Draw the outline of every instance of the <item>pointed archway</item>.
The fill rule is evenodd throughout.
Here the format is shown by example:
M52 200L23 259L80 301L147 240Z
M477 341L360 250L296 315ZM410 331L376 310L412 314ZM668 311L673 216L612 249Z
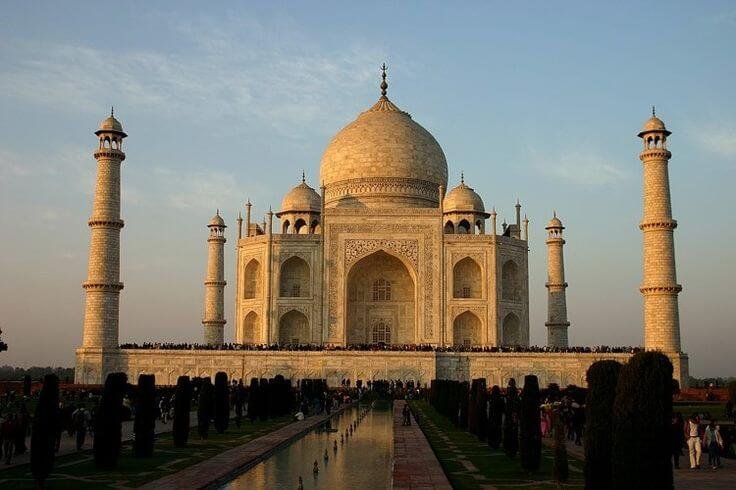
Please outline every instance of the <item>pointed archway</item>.
M415 282L408 268L399 258L384 251L379 250L363 258L354 264L348 274L346 296L346 328L345 337L348 344L378 343L395 344L410 344L416 342L416 291Z

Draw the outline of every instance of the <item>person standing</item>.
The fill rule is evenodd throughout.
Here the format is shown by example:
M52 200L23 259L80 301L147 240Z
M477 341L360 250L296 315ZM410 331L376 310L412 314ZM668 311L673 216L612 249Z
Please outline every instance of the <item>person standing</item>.
M88 414L86 410L82 405L73 413L72 418L73 428L76 434L76 447L77 451L82 451L86 437L88 422Z
M3 450L5 457L5 465L11 465L13 455L15 450L16 426L16 415L12 413L9 413L0 426L0 433L2 436L3 446Z
M236 417L235 416L236 427L240 428L245 402L246 404L246 393L241 378L234 390L234 405Z
M671 424L671 451L673 458L674 468L679 470L679 460L682 453L682 448L685 444L684 422L680 413L673 413Z
M691 469L700 469L700 459L702 454L701 441L699 431L699 419L697 415L693 413L685 425L685 435L687 439L687 444L689 452L690 466Z
M721 466L720 455L719 453L723 446L723 440L720 431L720 427L717 425L715 420L711 420L704 433L703 439L704 445L708 452L709 465L713 471Z

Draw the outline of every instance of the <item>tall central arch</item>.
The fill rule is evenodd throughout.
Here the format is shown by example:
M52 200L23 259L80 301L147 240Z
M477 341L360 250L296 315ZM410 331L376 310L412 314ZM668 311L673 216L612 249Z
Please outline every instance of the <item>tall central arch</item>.
M416 343L416 323L417 319L416 306L416 287L415 282L407 266L398 258L380 249L355 263L348 273L346 295L346 340L348 344L365 343L378 343L407 344Z

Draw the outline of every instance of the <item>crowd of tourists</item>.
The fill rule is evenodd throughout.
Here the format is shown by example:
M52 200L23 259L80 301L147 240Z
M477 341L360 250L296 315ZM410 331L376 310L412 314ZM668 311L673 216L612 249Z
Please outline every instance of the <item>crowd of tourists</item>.
M427 352L473 352L496 353L635 353L640 351L641 347L625 346L575 346L567 347L510 345L506 346L471 346L467 345L437 346L429 344L404 344L362 343L342 345L293 343L275 344L248 344L234 343L212 344L188 343L146 342L142 343L124 343L120 345L121 349L160 350L208 350L231 351L372 351Z
M14 456L25 454L29 446L27 440L31 433L32 418L27 406L33 397L23 396L16 400L14 405L4 405L0 422L0 459L7 465L12 464ZM54 437L54 453L60 452L63 435L75 439L76 448L79 452L83 448L88 434L93 434L95 409L93 403L91 407L84 396L85 402L74 402L73 396L68 399L59 403L58 418L55 424L56 430Z

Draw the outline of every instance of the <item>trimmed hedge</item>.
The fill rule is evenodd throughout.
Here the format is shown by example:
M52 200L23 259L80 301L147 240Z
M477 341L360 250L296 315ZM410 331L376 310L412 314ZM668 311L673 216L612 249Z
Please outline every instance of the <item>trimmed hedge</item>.
M585 463L584 467L585 488L591 490L606 490L610 488L611 478L612 447L613 435L613 408L616 392L616 387L621 369L621 364L614 360L602 360L594 363L588 368L586 376L588 384L588 391L586 399L586 424L584 432Z
M526 375L524 382L524 386L521 399L520 416L520 442L519 447L521 464L522 468L528 471L534 471L540 468L541 460L542 439L541 430L540 403L540 391L537 376L533 375Z
M633 488L673 488L673 480L670 443L672 404L672 364L666 355L658 351L638 352L622 367L617 384L617 391L613 407L612 488L629 490Z
M62 429L58 427L59 421L59 382L57 376L53 374L49 374L44 377L44 381L34 415L31 438L31 452L30 457L31 471L38 484L39 488L43 487L43 483L52 471L54 462L56 433Z
M156 398L155 375L151 374L140 374L138 380L138 386L135 409L133 454L137 457L149 457L153 455L155 429L156 409Z
M124 396L128 388L126 373L110 373L106 379L104 388L95 415L95 429L93 447L95 465L101 469L115 469L121 449L123 402Z
M177 381L174 403L173 437L174 445L178 447L186 446L189 437L191 404L193 393L193 386L188 376L180 376Z

